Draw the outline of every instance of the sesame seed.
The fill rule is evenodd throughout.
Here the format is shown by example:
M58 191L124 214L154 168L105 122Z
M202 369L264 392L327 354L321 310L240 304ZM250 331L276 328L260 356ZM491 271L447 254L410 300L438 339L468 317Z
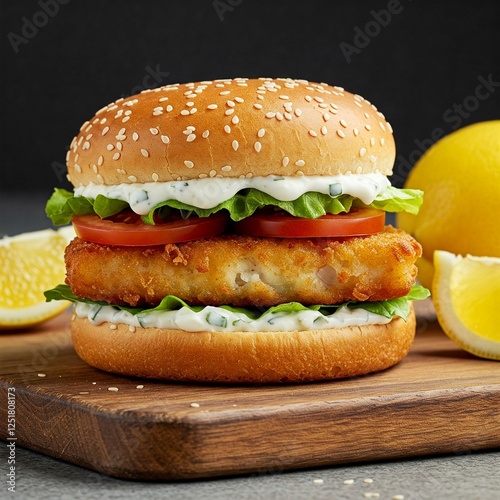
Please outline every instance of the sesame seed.
M194 102L190 101L191 102L187 102L186 105L186 106L190 107L194 106Z
M364 478L363 482L369 484L373 483L373 479L369 478L365 479Z
M322 479L314 479L313 482L315 484L323 484L324 482L324 480Z
M218 105L216 104L211 104L207 106L207 109L213 110L218 108Z
M382 130L384 131L386 130L384 124L381 122L379 122L379 124Z
M357 106L361 108L362 106L359 101L355 100L354 102Z
M106 134L109 130L109 126L108 126L104 127L104 128L101 133L102 136L106 135Z
M112 323L109 325L109 327L111 330L115 330L117 329L117 325Z
M393 133L393 130L391 125L388 121L387 123L387 126L389 130L389 132Z
M153 114L153 116L159 116L163 114L163 112L161 111L154 111Z
M342 119L339 123L345 128L347 127L347 125L346 121Z
M279 121L283 120L283 116L282 113L278 112L276 112L276 117Z
M226 95L230 94L230 91L226 90L227 91L223 91L218 94L220 95Z
M351 485L354 484L354 480L352 479L346 479L348 480L344 480L343 483L343 484L347 485Z
M392 500L404 500L404 495L399 494L392 496Z
M114 149L114 145L112 144L108 144L106 147L108 151L110 151Z
M292 119L292 115L288 112L285 112L284 115L287 120L291 120Z
M285 156L282 160L282 164L284 168L285 167L289 164L289 158Z
M317 96L316 97L315 95L314 100L319 103L323 103L324 101L321 97Z
M190 114L193 114L197 112L197 108L193 108L190 110Z
M173 110L173 106L171 105L167 105L165 109L167 112L171 112Z
M262 146L260 142L258 141L257 140L254 144L254 148L257 153L261 151Z
M380 142L381 146L384 146L385 142L385 139L384 138L380 138Z
M204 138L208 138L210 133L210 131L209 130L205 130L202 134L203 139Z
M189 115L190 113L190 111L188 110L182 110L180 113L180 114L186 116L184 115Z
M257 134L259 138L265 137L264 136L266 132L267 131L263 128L259 129L259 130Z
M77 164L74 165L74 169L77 173L81 173L82 172L81 167Z
M214 177L215 177L217 173L216 171L212 169L209 173L209 176L213 178Z
M138 140L139 136L137 132L134 132L132 135L133 140L136 141Z
M135 182L137 181L137 177L135 176L132 175L128 176L128 178L131 182ZM132 330L130 331L134 331L136 330Z
M89 141L85 141L83 144L82 149L85 150L90 148L90 145Z
M160 131L156 128L150 128L150 131L152 135L157 135L159 132Z
M323 116L324 121L326 121L330 120L331 117L329 113L324 113Z
M356 137L359 133L359 132L357 128L355 128L353 129L353 133Z
M194 402L190 404L191 407L198 408L200 407L200 404L198 403L194 403Z
M264 107L260 104L258 103L254 103L256 104L253 104L253 107L260 110L261 109Z
M305 99L307 102L311 102L312 100L312 99L308 94L307 96L306 94Z
M267 112L265 116L267 117L265 118L274 118L276 115L276 113L272 112Z
M47 377L46 376L46 374L44 373L38 373L37 376L41 378Z
M368 124L366 124L365 127L366 130L370 131L371 130L371 126Z
M235 115L232 119L233 120L231 120L233 124L237 124L239 123L239 119L238 116Z
M365 155L367 150L365 149L367 148L361 148L359 151L359 156L362 157Z
M225 111L225 115L230 115L235 112L234 111L234 110L235 109L231 108Z
M239 146L239 144L237 140L233 140L232 143L232 148L236 151L238 150Z
M123 123L127 122L130 118L129 116L125 116L122 120L122 124Z
M375 138L372 137L370 140L370 145L373 147L375 144Z
M196 135L192 133L190 134L189 134L186 140L187 142L191 142L195 140L196 136Z
M369 119L370 117L367 111L366 113L365 111L364 115L366 119Z
M122 143L121 142L117 142L116 146L119 151L122 151L123 147Z
M153 181L156 182L158 181L159 177L157 173L153 173L152 176Z
M295 165L301 167L303 167L305 165L305 161L303 160L299 160L295 162Z
M321 129L321 133L324 135L326 135L328 130L327 129L326 125L325 127L324 125Z
M313 130L309 130L309 134L314 137L317 137L317 133Z
M97 164L99 165L97 166L101 166L103 163L104 159L102 155L101 154L98 158Z
M161 135L161 141L166 144L168 144L170 141L169 137L165 135Z
M302 113L302 110L299 108L298 107L295 111L295 115L298 117L300 117Z
M232 168L231 166L227 165L225 166L224 166L220 169L223 171L227 172L231 170Z
M159 99L159 102L163 102L168 100L170 98L166 97L163 97Z
M341 130L337 130L337 135L342 138L346 137L345 136L345 133Z
M149 152L145 149L141 149L141 153L144 157L148 157L149 156Z
M373 163L375 163L377 159L377 157L373 155L370 156L370 161Z
M231 134L231 127L229 125L225 125L224 127L224 131L229 134L230 132Z
M116 387L108 387L108 391L114 392L118 392L116 391L120 390Z
M229 100L226 102L227 106L232 107L236 106L235 105L235 102L231 100Z
M372 492L365 492L364 495L365 498L378 498L380 497L380 493Z
M93 166L92 164L92 169L95 174L99 173L98 172L98 169L96 164L94 164Z
M113 155L112 159L113 157L113 160L118 160L120 157L121 156L119 152L117 152Z
M184 161L185 166L188 168L192 168L194 167L194 163L191 161L185 160L187 161Z

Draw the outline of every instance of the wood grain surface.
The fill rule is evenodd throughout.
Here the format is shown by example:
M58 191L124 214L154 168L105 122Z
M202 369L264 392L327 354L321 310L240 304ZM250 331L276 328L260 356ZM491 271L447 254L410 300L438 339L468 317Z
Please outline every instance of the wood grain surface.
M441 453L463 453L500 446L500 366L498 362L479 359L460 350L444 335L435 321L431 303L427 301L417 307L418 320L417 337L409 356L395 367L380 373L337 381L289 385L239 386L170 383L119 376L99 371L85 364L74 354L69 335L69 314L64 314L36 330L0 334L0 438L6 439L7 389L15 388L16 444L117 477L140 479L185 479L246 473L260 473L343 463L398 458Z

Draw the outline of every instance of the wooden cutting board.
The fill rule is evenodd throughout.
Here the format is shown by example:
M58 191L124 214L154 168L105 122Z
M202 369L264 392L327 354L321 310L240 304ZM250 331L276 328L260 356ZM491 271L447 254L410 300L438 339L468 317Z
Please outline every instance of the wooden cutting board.
M458 349L442 332L434 319L431 302L419 304L417 338L409 356L398 365L381 373L339 381L290 385L250 386L201 385L161 382L117 376L93 369L76 356L70 342L67 313L36 331L0 334L0 438L6 439L7 389L15 388L16 444L117 477L140 479L184 479L245 473L260 473L360 461L387 459L441 453L462 453L500 446L500 366L498 362L478 359Z

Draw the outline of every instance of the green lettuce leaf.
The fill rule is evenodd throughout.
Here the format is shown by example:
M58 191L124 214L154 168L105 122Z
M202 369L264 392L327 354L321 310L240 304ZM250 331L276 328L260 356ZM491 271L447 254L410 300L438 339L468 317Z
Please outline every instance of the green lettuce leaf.
M207 217L221 210L227 210L232 220L238 221L250 216L258 209L268 206L272 206L284 210L293 216L314 219L326 214L336 214L349 211L352 206L365 206L357 199L349 195L332 196L325 194L308 192L292 201L281 201L267 194L255 189L248 189L238 193L231 198L210 209L202 209L174 200L169 200L158 204L146 215L141 218L146 224L154 224L153 216L157 212L160 217L165 217L174 211L180 211L181 217L186 218L193 214L202 217ZM73 215L95 213L102 218L112 216L127 207L126 202L99 195L93 200L82 197L74 197L73 194L63 189L56 189L46 205L46 212L55 225L64 225L69 223ZM383 193L378 196L369 206L390 212L406 211L416 215L423 200L423 194L420 190L399 189L391 186Z
M311 310L318 311L324 315L330 315L343 306L353 309L361 308L389 319L398 316L406 320L410 311L410 301L426 299L431 293L420 285L414 285L409 294L404 297L376 302L358 302L352 301L341 304L331 305L318 305L306 306L296 302L291 302L268 308L246 308L227 306L219 306L227 310L246 315L250 320L257 319L266 313L294 313L303 310ZM120 306L112 305L115 309L124 310L134 315L148 313L155 311L164 311L177 310L186 307L196 312L203 310L204 306L191 306L176 296L170 295L164 298L158 306L151 308ZM47 302L54 300L66 300L104 306L111 305L103 301L97 301L81 298L72 293L69 286L62 284L44 293Z
M386 191L378 195L374 201L370 205L371 207L383 210L387 212L398 212L405 211L414 215L417 214L423 202L423 193L421 190L411 189L401 189L393 186L389 186Z

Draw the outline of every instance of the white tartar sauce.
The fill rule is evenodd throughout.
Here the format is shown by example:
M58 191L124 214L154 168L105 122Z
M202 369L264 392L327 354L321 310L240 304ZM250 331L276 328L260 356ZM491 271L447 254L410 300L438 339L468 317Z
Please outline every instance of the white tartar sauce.
M112 185L103 185L91 183L85 186L75 188L75 196L82 196L93 200L99 195L127 202L133 211L141 215L146 215L158 204L168 200L175 200L200 209L210 209L227 200L243 189L253 188L265 193L281 201L293 201L306 192L314 192L336 196L342 194L347 194L359 199L367 205L373 202L375 198L389 187L390 183L386 176L380 173L371 173L367 174L351 174L332 176L269 176L246 178L207 178L182 181L139 183Z
M186 307L171 311L156 311L134 315L126 311L119 310L111 306L101 306L78 302L74 310L79 318L87 318L92 324L97 325L107 322L117 324L124 324L141 328L181 329L192 332L206 331L217 332L250 332L263 331L267 332L290 331L302 331L373 324L388 324L392 319L361 309L349 309L343 306L333 314L326 316L316 311L305 310L294 313L267 313L255 320L250 319L246 315L229 311L222 308L207 305L203 310L196 312Z

